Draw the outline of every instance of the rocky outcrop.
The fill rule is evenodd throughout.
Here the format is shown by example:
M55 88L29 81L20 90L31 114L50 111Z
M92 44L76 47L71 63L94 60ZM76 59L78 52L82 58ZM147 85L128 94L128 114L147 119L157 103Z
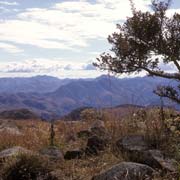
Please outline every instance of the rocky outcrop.
M97 120L93 122L91 126L88 130L83 130L78 132L77 135L78 138L88 138L94 136L94 135L105 139L106 137L106 140L109 136L105 127L105 126L104 122L100 120Z
M107 143L108 142L103 139L97 136L93 136L89 138L87 142L86 150L85 151L86 155L97 155L99 152L104 150L107 144Z
M116 142L116 144L117 150L121 152L125 158L126 158L131 161L136 162L141 162L142 153L145 151L149 149L148 143L145 140L143 136L139 135L129 135L131 136L126 136Z
M142 161L141 162L150 166L154 168L159 168L165 171L172 172L176 172L178 169L178 162L175 160L167 157L159 150L147 150L149 151L144 151L142 154L142 159L141 157Z
M0 152L0 159L4 159L16 156L20 154L33 154L33 152L24 148L19 146L14 146L16 147L9 148L4 150Z
M50 147L45 148L41 150L40 149L40 154L44 155L45 156L46 156L52 160L59 161L65 160L64 159L63 153L58 149L58 148L54 146L50 146Z
M127 136L117 141L116 144L117 149L121 152L124 157L125 158L133 162L142 163L150 166L154 168L158 168L163 170L164 171L176 172L178 167L177 165L178 163L173 159L166 157L160 150L152 149L148 145L143 136L135 135L133 136Z
M75 149L76 150L71 150L66 152L64 156L64 159L67 160L75 159L79 159L83 156L84 152L83 150Z
M127 162L123 162L119 164L114 166L108 170L103 173L93 177L92 180L150 180L152 179L154 170L150 167L149 166L137 163Z

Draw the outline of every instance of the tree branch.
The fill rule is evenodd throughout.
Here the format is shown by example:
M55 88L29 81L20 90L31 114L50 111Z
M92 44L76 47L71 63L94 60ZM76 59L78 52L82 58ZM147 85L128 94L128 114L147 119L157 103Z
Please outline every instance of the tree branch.
M174 60L173 61L175 65L179 71L180 73L180 66L178 62L179 61Z
M144 70L147 71L150 75L157 76L165 78L172 79L180 80L180 73L166 73L163 71L154 71L149 69L145 67L140 67Z

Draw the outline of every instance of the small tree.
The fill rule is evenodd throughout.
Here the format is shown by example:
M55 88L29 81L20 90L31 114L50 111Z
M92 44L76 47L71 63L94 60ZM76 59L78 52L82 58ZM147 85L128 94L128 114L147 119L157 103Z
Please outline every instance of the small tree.
M144 12L136 10L132 0L130 0L131 3L133 16L129 18L125 21L123 25L117 25L118 32L113 33L112 35L108 37L108 41L112 44L112 50L113 54L104 53L98 58L98 62L94 64L101 69L106 70L119 74L128 73L126 74L137 73L143 71L147 72L151 76L156 76L165 78L172 79L179 81L180 79L180 14L175 13L172 17L167 17L166 13L169 7L171 2L170 0L164 1L152 0L152 12ZM180 86L176 87L168 86L162 86L157 88L156 93L162 97L167 97L179 103L180 103L180 95L179 97ZM168 73L161 68L162 64L166 65L172 62L176 68L176 72L172 73Z

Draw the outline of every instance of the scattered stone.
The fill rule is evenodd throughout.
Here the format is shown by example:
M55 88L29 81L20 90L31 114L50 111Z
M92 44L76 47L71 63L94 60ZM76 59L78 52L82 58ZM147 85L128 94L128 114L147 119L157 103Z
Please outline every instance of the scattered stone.
M64 173L63 170L59 169L56 169L52 171L49 173L53 176L52 177L58 178L56 179L51 179L54 180L65 180L66 178ZM41 180L40 178L39 180ZM42 178L42 180L43 180L43 179Z
M93 127L92 129L91 127L91 132L92 134L102 138L105 139L109 139L110 136L108 134L105 128L101 127Z
M67 160L75 159L79 159L83 156L84 152L85 151L81 150L78 149L76 150L67 151L64 156L64 159Z
M4 150L0 152L0 159L5 159L11 157L16 156L20 154L33 154L33 152L24 148L19 146L14 146L16 147L9 148Z
M97 120L96 122L95 120L91 126L91 128L97 128L97 127L101 128L105 128L105 126L104 121L100 120Z
M105 127L104 121L100 120L98 120L94 122L93 123L91 126L90 130L92 134L101 138L107 141L111 140L110 139L110 135L107 131Z
M165 171L173 172L177 172L178 170L178 164L176 160L165 157L161 151L159 150L150 150L143 152L142 157L143 161L141 161L141 162L150 166L154 168L160 168Z
M0 132L6 133L14 135L22 135L22 134L19 129L14 122L6 120L7 121L1 121L0 124Z
M81 130L83 131L79 131L77 134L77 137L80 138L88 138L92 136L92 132L88 130Z
M120 152L131 161L136 162L140 162L140 157L141 159L142 154L144 151L149 149L148 143L145 140L143 136L137 135L132 135L130 136L125 136L125 137L121 139L116 142L116 146L118 151L122 151Z
M107 144L107 142L103 139L97 136L93 136L89 138L87 144L86 149L85 151L86 155L96 155L100 152L98 151L103 151L105 148Z
M63 154L58 148L54 146L50 146L50 147L45 148L40 151L41 154L48 157L49 158L53 160L60 161L58 160L63 160L64 158Z
M69 134L65 136L65 138L66 142L71 143L71 142L75 142L77 140L77 136L73 133L71 134Z
M117 141L116 145L121 149L129 151L141 151L148 150L149 148L148 143L145 141L144 136L138 135L129 135L131 136L126 136L123 138Z
M154 170L150 167L149 166L137 163L129 162L123 162L119 164L114 166L108 170L101 174L93 177L92 180L151 180L153 176Z
M117 141L116 146L119 152L120 150L122 154L122 155L129 160L133 162L142 163L151 166L152 168L156 168L171 172L176 172L178 168L177 164L178 164L175 160L164 156L162 152L159 150L155 150L150 148L147 143L144 139L143 136L139 136L135 135L137 136L127 136Z

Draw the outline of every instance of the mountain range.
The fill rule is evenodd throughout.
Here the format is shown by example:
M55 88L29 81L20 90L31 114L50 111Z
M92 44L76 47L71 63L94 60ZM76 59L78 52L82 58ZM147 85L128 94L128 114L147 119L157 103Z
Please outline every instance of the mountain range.
M86 106L87 107L94 107L98 108L115 106L125 104L134 104L144 106L149 106L156 105L160 104L160 98L153 93L153 90L159 85L175 84L176 82L161 78L145 77L125 78L121 79L116 77L104 75L93 79L59 79L54 77L48 76L39 76L28 78L0 78L0 111L25 108L30 110L34 112L40 116L44 119L49 119L55 117L59 117L64 115L77 108ZM175 105L166 100L166 104Z

